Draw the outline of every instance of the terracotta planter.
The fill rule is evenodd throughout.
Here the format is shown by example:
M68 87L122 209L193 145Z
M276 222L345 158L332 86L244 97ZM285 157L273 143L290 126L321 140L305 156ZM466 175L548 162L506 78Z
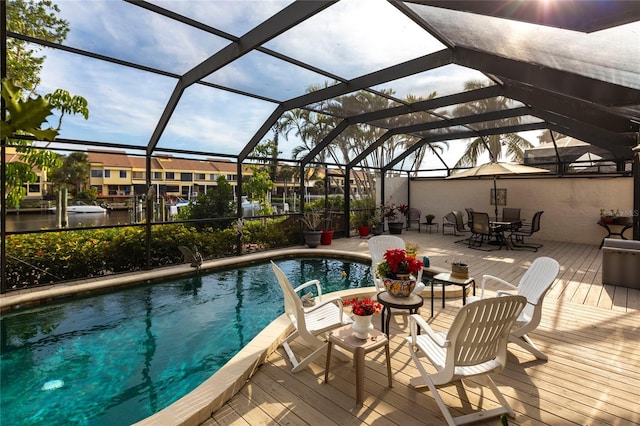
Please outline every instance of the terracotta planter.
M333 237L334 233L334 230L322 230L321 237L321 244L324 245L330 245L332 242Z

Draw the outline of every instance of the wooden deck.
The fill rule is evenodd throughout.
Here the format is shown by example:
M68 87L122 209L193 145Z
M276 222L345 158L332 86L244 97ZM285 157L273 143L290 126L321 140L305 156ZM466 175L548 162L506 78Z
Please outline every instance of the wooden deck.
M561 274L545 298L542 323L531 336L541 350L549 356L548 362L540 361L515 345L509 345L509 364L502 373L494 375L494 379L516 412L515 419L509 418L510 425L617 425L640 424L640 291L601 285L601 251L595 246L548 242L536 253L521 250L484 252L467 248L464 244L454 244L456 237L410 231L402 234L404 240L419 243L422 254L428 255L433 265L446 268L451 260L461 260L469 264L471 274L479 280L482 274L493 274L515 283L533 259L539 256L551 256L561 264ZM332 362L329 384L323 383L325 357L320 357L317 362L298 374L292 374L285 353L280 347L237 394L207 421L205 425L286 425L370 424L374 425L445 424L428 388L414 389L409 384L409 378L418 375L403 339L407 334L407 317L398 313L391 319L391 350L394 387L387 388L383 351L368 354L366 364L364 406L355 407L355 377L351 363ZM464 391L455 386L444 387L442 392L454 415L469 413L479 403L490 409L497 405L489 389L464 385ZM436 302L434 318L429 321L435 330L447 329L461 304L461 299L448 299L444 311ZM332 247L338 250L367 251L366 240L351 238L335 240ZM425 318L429 318L429 302L420 311ZM481 424L502 425L496 417ZM310 348L294 346L300 353L308 353Z

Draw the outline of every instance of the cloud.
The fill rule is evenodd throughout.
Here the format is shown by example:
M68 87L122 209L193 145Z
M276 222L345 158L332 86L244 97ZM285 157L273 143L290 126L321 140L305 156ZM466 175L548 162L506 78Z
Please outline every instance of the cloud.
M65 89L73 95L80 95L87 99L90 113L88 122L78 116L64 116L60 138L92 140L128 144L147 144L175 83L172 79L149 74L144 72L104 62L92 60L63 52L50 52L42 74L41 92L48 93L58 88Z
M192 149L211 150L215 147L215 152L223 154L238 154L275 108L274 104L257 100L226 92L196 85L189 88L185 91L161 139L159 146L168 147L178 147L182 149Z
M319 67L327 69L340 76L350 78L377 70L442 49L444 47L386 1L356 0L344 0L333 5L326 10L302 23L267 44L276 51L281 51L295 58Z
M269 48L346 78L351 78L440 50L444 47L385 0L342 0L268 43ZM48 48L42 76L42 92L62 88L89 99L90 121L77 117L65 117L60 137L147 146L177 82L175 79ZM179 74L184 73L226 46L230 41L148 11L132 3L95 0L91 1L59 1L63 18L69 20L71 30L67 43L75 47ZM158 143L160 147L238 154L273 111L276 105L248 97L195 84L185 91ZM278 60L259 52L251 52L207 77L208 81L283 101L300 95L311 85L322 85L329 78ZM286 6L291 1L153 1L157 5L238 36L242 35ZM381 85L395 90L401 98L409 94L423 97L435 90L439 96L459 91L469 70L460 67L450 66ZM289 141L280 140L284 158L301 142L291 135Z

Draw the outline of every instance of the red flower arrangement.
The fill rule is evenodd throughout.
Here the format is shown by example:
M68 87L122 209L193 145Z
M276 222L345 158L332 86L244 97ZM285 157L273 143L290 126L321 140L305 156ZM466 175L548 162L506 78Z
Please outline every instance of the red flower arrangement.
M344 301L344 306L352 306L352 310L353 314L360 316L364 316L376 314L380 313L382 309L382 305L370 298L359 299L356 298Z
M384 252L384 261L380 262L377 267L378 276L383 277L396 278L398 274L415 274L419 272L423 266L423 262L414 257L407 256L405 249L391 249Z

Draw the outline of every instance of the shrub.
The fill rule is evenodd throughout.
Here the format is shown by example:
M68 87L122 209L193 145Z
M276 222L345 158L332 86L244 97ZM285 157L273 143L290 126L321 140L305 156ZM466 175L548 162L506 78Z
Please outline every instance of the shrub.
M146 229L142 226L52 232L40 234L7 235L7 277L8 289L19 289L118 273L141 270L147 268L146 245ZM150 267L156 267L182 263L183 259L178 247L182 245L189 247L197 247L205 259L236 255L238 248L238 234L236 226L223 229L215 229L209 226L197 228L188 224L152 225L150 248ZM246 221L243 231L242 252L267 249L301 243L300 230L295 221L279 217L262 224L260 220Z

